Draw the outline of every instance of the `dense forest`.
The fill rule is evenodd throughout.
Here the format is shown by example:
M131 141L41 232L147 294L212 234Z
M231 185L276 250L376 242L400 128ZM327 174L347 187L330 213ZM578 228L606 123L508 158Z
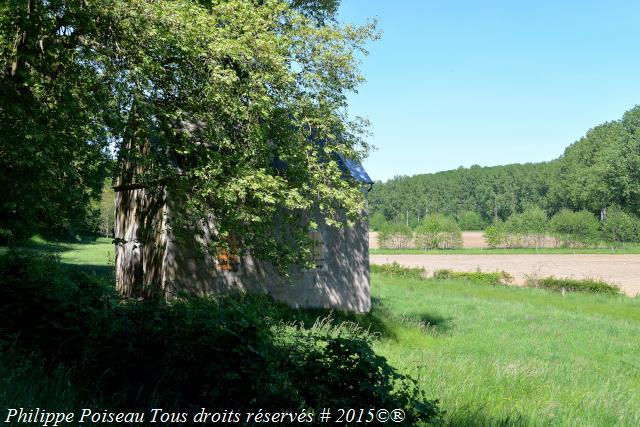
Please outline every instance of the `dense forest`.
M542 208L550 217L565 208L575 211L586 210L603 217L608 206L618 206L626 211L637 215L640 211L640 105L625 113L621 119L599 125L589 130L584 137L568 147L560 158L547 162L485 167L475 165L468 168L461 167L455 170L411 176L398 176L384 183L375 183L369 197L369 204L372 215L372 226L382 220L407 222L413 227L427 214L436 213L454 217L461 223L466 218L480 217L480 223L471 228L484 227L497 219L505 220L514 213L520 213L531 207Z

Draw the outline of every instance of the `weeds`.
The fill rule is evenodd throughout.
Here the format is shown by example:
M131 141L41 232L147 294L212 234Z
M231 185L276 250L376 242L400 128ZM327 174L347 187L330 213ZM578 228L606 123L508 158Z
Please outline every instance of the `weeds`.
M621 293L618 287L607 283L601 280L593 279L566 279L549 277L540 279L530 278L526 283L528 287L547 289L560 292L585 292L610 295L618 295Z

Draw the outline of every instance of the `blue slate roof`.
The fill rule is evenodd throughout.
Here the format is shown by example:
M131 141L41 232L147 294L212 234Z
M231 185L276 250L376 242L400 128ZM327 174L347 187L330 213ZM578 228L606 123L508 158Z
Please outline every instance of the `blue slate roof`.
M336 154L338 165L344 173L349 175L357 181L364 184L373 185L374 181L370 177L362 165L357 161L346 157L340 154ZM277 170L284 171L287 167L287 163L276 157L273 161L273 165ZM324 147L326 141L319 139L314 139L312 135L308 138L320 147Z
M370 177L362 165L358 162L354 160L346 158L339 154L339 163L343 171L347 172L356 180L362 183L372 185L374 182Z

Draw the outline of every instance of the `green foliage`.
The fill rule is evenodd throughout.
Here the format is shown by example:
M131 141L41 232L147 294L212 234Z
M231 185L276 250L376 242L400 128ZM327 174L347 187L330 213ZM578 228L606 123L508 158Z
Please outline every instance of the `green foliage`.
M38 349L42 354L48 355L51 365L59 360L66 360L82 356L83 348L94 331L93 328L105 320L102 316L115 306L117 299L115 292L112 288L74 269L66 269L51 256L43 257L26 252L10 252L0 257L0 313L3 333L14 333L19 345L26 348Z
M558 169L551 182L550 193L550 202L559 207L567 207L576 210L586 209L598 213L610 205L618 205L631 213L640 214L640 189L637 171L640 164L640 124L637 119L640 112L640 107L634 107L623 115L621 120L605 123L589 130L584 137L566 149Z
M606 215L602 225L605 240L615 245L620 244L624 248L625 242L638 241L638 230L639 219L625 212L617 206L613 206L606 209Z
M505 285L513 282L513 277L508 273L503 271L497 272L483 272L479 271L473 272L458 272L447 269L441 269L434 272L433 278L437 280L458 279L469 280L489 285ZM418 267L413 268L402 266L395 262L390 264L376 265L371 265L371 271L374 273L384 274L396 277L418 280L426 280L424 268Z
M364 80L357 67L366 42L377 37L374 22L362 26L340 25L335 18L338 0L200 1L182 0L161 3L142 0L99 0L90 2L26 1L13 0L0 4L0 169L0 228L12 231L15 239L73 229L85 222L90 200L99 200L104 178L115 173L122 188L145 188L147 197L170 194L182 202L173 209L170 221L177 238L194 236L193 225L215 216L219 237L211 242L214 247L228 235L236 235L242 247L284 271L292 263L304 262L308 231L315 228L310 215L319 212L333 227L351 223L360 216L366 202L359 183L344 177L337 160L340 156L360 161L369 151L364 138L367 122L346 115L347 97ZM120 166L113 172L109 148L115 147ZM273 223L282 224L281 230L274 230Z
M603 294L616 295L620 294L620 289L617 287L600 280L590 279L584 279L580 280L574 279L562 279L550 277L550 278L537 279L529 280L527 285L531 287L550 289L555 291L578 292L585 292Z
M545 235L548 230L548 219L545 211L536 206L531 206L524 210L521 215L521 226L520 233L527 235L532 235L536 237Z
M436 248L453 248L462 246L462 242L461 231L454 219L438 214L433 214L424 218L415 230L415 247L423 249Z
M562 209L551 218L549 222L549 228L551 233L558 241L561 245L569 247L583 246L597 243L600 239L600 222L593 214L587 211L574 212L567 209Z
M494 248L500 247L506 239L506 235L503 221L498 220L484 230L484 237L489 247Z
M510 283L513 281L513 277L508 273L503 271L497 272L483 272L479 271L471 272L459 272L445 269L434 271L433 278L438 280L459 279L468 280L488 285L505 285Z
M414 380L398 372L371 349L371 335L357 328L333 328L321 324L308 330L297 324L281 322L297 316L294 311L275 303L267 297L243 295L214 298L180 298L168 303L162 300L140 301L119 299L111 288L76 270L63 267L55 260L12 251L0 258L0 343L11 343L25 361L42 367L43 373L53 378L60 369L64 370L72 395L81 400L101 402L104 406L124 410L145 410L158 407L179 408L183 411L195 411L204 406L212 410L234 409L241 412L258 409L298 411L304 409L319 412L322 407L353 407L364 404L379 408L403 408L408 415L405 425L435 420L439 413L437 403L426 399Z
M374 231L380 231L384 228L387 223L386 219L382 213L378 212L376 212L369 218L370 229Z
M384 223L378 235L378 243L381 248L388 248L401 249L408 248L412 245L413 231L410 227L403 223L400 222Z
M480 216L484 224L490 223L498 219L505 219L515 212L520 212L527 206L533 204L544 208L551 174L558 162L487 167L475 166L430 174L422 174L409 177L400 176L383 183L376 183L369 195L369 206L372 213L381 212L388 218L404 217L408 210L410 218L423 217L426 209L429 213L438 213L460 219L461 226L465 225L463 219L466 212L475 212Z
M521 213L514 213L505 221L497 221L485 230L485 237L490 247L507 247L511 248L516 247L543 247L548 229L548 220L545 212L537 206L531 206Z
M392 262L394 263L381 265L373 264L370 267L372 272L377 273L381 273L399 277L403 277L417 279L423 278L425 274L425 270L421 267L417 267L411 268L402 266L396 262Z
M556 239L556 243L564 247L577 248L597 245L602 239L614 245L620 244L624 247L625 242L635 241L639 238L640 220L636 217L614 206L607 209L605 220L602 225L595 215L587 211L574 212L568 209L562 209L547 221L546 214L540 208L534 207L527 209L521 214L511 215L505 222L497 221L485 230L485 237L490 247L532 247L534 244L536 248L545 246L545 236L550 235Z
M506 246L511 247L518 247L541 246L541 240L544 238L547 227L547 220L546 213L537 207L532 207L521 213L515 213L508 218L504 223L504 230L506 238Z
M418 422L434 421L441 415L436 401L428 401L415 380L400 374L386 362L386 359L376 354L371 348L369 339L348 335L328 336L324 330L302 331L298 329L285 348L293 352L288 364L280 367L282 371L287 373L288 379L298 385L296 392L305 397L305 402L318 413L323 407L344 408L356 407L364 403L371 404L375 402L377 408L402 408L408 413L404 425L414 425Z
M99 206L99 219L98 230L99 234L108 237L114 237L113 232L115 225L115 194L113 189L111 180L107 180L103 185Z
M480 215L480 214L474 211L466 211L461 215L459 217L458 222L462 230L469 231L475 231L482 230L486 227L486 223Z

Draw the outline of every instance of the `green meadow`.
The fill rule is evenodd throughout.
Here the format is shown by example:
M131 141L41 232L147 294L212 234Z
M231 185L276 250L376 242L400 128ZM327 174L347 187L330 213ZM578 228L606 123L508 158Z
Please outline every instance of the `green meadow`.
M391 364L415 375L430 396L438 396L445 411L448 425L568 425L575 426L640 425L640 327L640 300L621 296L613 297L579 294L563 295L544 290L481 285L470 281L442 281L394 277L386 274L374 274L371 282L377 306L374 311L389 323L390 335L376 342L376 350L387 357Z
M640 426L640 298L583 294L559 294L547 290L485 285L469 280L436 280L374 272L372 276L373 310L365 315L333 315L335 319L355 321L375 334L374 349L399 370L416 378L430 398L437 398L445 411L444 424L452 426ZM56 244L38 240L32 241L30 249L56 253L64 263L75 264L86 271L101 275L112 274L113 250L110 239L99 239L93 242ZM64 390L64 385L54 375L48 384L38 386ZM308 320L327 312L310 310L300 314Z

